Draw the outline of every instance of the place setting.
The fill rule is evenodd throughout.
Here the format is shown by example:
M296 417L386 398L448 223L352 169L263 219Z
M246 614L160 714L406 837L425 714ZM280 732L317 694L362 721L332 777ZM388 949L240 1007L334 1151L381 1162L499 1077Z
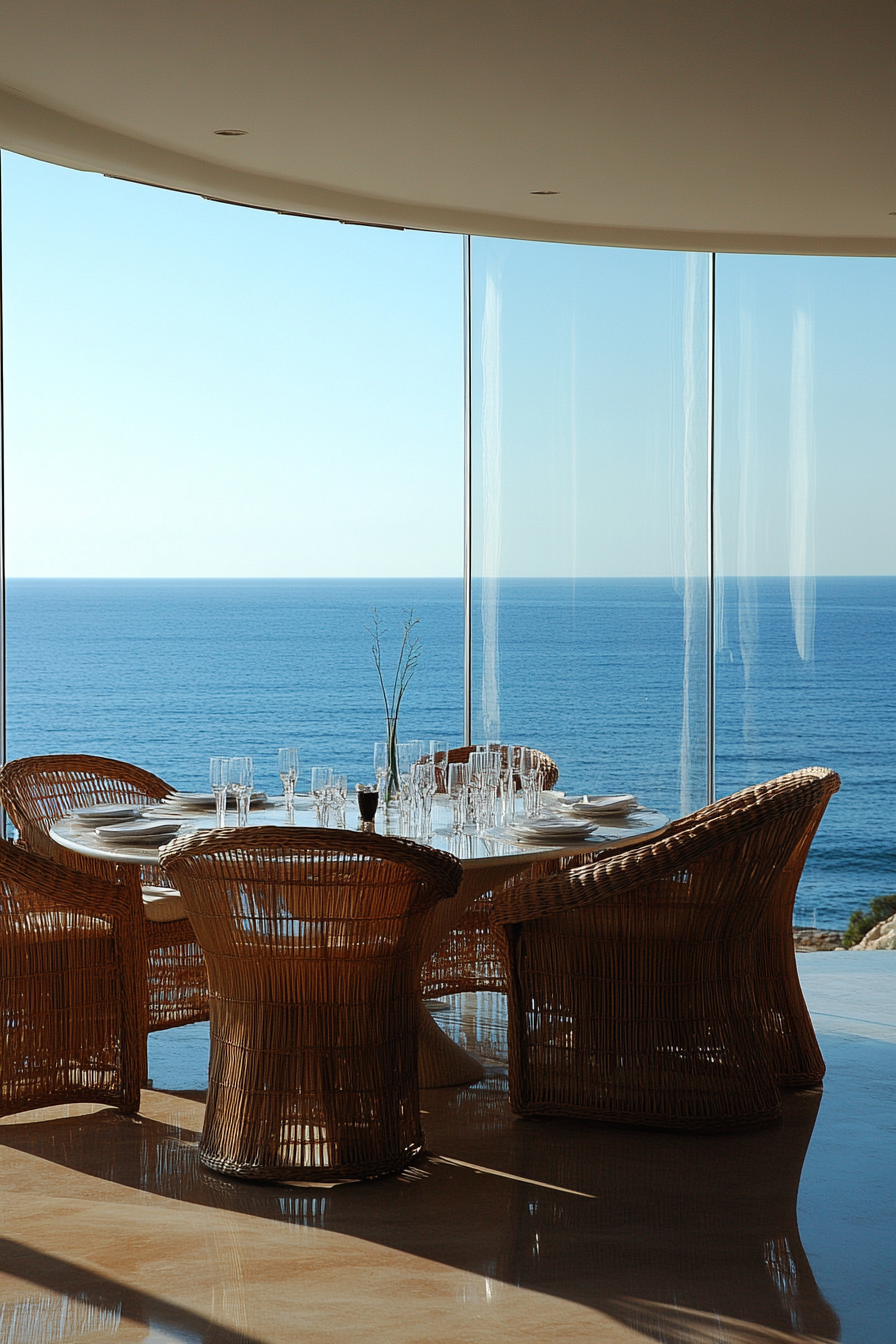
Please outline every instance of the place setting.
M73 810L68 820L80 833L93 836L103 844L115 847L130 846L155 850L173 839L181 829L181 823L173 819L158 819L147 816L148 809L144 805L112 803L93 805Z

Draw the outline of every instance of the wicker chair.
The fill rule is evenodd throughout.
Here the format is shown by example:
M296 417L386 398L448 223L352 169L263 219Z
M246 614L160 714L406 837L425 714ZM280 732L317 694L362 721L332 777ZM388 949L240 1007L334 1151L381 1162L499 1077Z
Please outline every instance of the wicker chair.
M417 1082L420 946L424 916L435 903L456 893L463 870L455 858L406 840L334 830L261 828L205 832L174 842L162 851L162 866L179 888L207 960L211 1010L211 1049L208 1101L199 1157L211 1169L250 1179L337 1179L381 1176L402 1170L423 1147Z
M75 808L104 803L150 804L161 801L175 790L163 780L138 766L116 760L84 755L54 755L13 760L0 769L0 799L26 848L74 869L128 884L146 883L142 890L147 954L146 991L150 1032L208 1019L207 983L202 953L176 890L159 888L157 870L131 869L83 856L58 846L49 835L50 827Z
M827 801L840 782L833 772L815 769L796 772L725 799L677 823L662 840L550 876L508 884L493 902L492 921L509 976L508 1039L511 1107L517 1114L578 1116L651 1126L707 1131L734 1128L769 1119L780 1113L780 1085L792 1082L801 1060L811 1065L817 1047L799 989L788 921L789 951L780 935L782 912L791 908L803 861Z
M424 994L428 996L476 991L506 991L504 969L489 922L493 892L487 890L469 906L449 936L424 965L422 976ZM545 789L553 789L559 777L559 770L555 762L544 753L536 752L541 759ZM448 763L464 762L479 749L474 745L451 749L448 753ZM556 864L543 864L536 869L540 873L553 871ZM502 747L506 765L508 747ZM515 777L516 788L520 787L519 777Z
M143 975L143 951L135 935L133 914L126 892L120 887L58 865L5 840L0 843L0 1116L50 1105L77 1102L107 1103L125 1112L137 1112L145 1068L146 1008L138 991Z

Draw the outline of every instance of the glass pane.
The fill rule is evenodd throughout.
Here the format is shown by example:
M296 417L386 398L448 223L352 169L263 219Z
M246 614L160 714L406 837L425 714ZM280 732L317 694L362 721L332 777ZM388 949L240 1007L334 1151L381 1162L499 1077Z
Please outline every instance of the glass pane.
M378 605L395 637L410 606L419 615L423 657L403 707L401 727L408 737L462 739L463 371L462 241L459 237L344 226L217 204L4 154L7 459L7 554L9 573L9 755L83 751L134 760L184 788L204 784L211 754L252 754L260 787L278 790L276 748L299 744L306 789L310 764L332 764L354 779L373 776L373 742L384 734L383 707L365 628Z
M879 259L724 256L717 263L717 418L716 451L718 569L717 788L720 794L811 764L838 770L844 785L832 801L813 848L798 896L795 922L844 929L852 909L895 889L892 826L896 805L893 667L896 597L893 501L896 496L896 326L896 261Z
M707 256L473 239L472 246L474 640L473 737L534 745L556 759L564 791L630 792L678 816L706 799L708 260Z

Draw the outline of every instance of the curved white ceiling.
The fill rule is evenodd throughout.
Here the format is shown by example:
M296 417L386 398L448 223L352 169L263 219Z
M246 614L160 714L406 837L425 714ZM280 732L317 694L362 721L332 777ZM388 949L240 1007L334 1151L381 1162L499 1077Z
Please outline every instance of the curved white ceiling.
M888 0L394 0L0 0L0 142L9 149L59 163L277 210L447 231L654 247L896 255L896 3ZM245 129L244 136L218 137L219 129Z

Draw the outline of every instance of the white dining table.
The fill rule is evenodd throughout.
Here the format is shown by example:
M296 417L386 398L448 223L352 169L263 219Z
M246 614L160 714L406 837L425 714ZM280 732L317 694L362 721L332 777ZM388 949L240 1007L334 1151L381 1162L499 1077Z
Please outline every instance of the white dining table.
M454 855L463 865L463 878L456 896L438 903L430 912L424 934L422 965L437 950L474 900L547 859L605 852L659 836L670 824L669 816L641 806L628 815L603 819L586 837L561 843L522 843L500 834L450 833L450 813L446 801L436 798L433 833L424 839L399 827L397 817L379 812L373 826L378 834L401 835ZM421 1013L419 1086L424 1087L459 1085L480 1081L484 1072L481 1063L438 1028L429 1011ZM61 819L51 828L50 835L62 848L116 865L159 865L159 847L112 843L98 838L93 828L72 818ZM299 794L291 817L281 799L272 799L249 810L248 826L291 826L302 828L319 824L309 797ZM215 827L215 811L183 812L178 837ZM346 813L347 829L361 829L355 804L349 803ZM227 826L237 828L234 811L227 816Z

